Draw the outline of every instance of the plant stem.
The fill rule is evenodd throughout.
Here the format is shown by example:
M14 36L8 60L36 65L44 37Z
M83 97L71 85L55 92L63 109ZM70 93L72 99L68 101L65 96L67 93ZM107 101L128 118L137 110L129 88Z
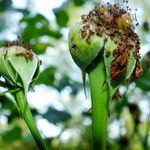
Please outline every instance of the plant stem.
M37 128L31 112L28 104L26 98L25 94L23 90L21 90L17 91L15 94L14 92L14 96L18 106L20 112L27 125L31 132L31 133L35 140L40 150L48 150L48 148L47 148L45 143L40 134Z
M106 150L106 146L107 130L108 110L107 112L107 87L105 83L106 76L105 73L104 63L102 60L100 63L99 61L89 73L89 77L90 87L92 102L92 121L93 139L93 149L96 150Z

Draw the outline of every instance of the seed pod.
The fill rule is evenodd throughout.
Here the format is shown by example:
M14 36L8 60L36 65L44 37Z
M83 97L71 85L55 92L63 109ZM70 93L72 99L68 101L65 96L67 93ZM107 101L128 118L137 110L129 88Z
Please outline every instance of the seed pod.
M36 55L30 50L23 48L25 47L14 45L9 46L0 48L0 75L4 78L6 82L12 86L16 87L20 87L24 89L25 93L27 93L30 83L38 76L39 72L40 71L37 71L39 67L39 61Z

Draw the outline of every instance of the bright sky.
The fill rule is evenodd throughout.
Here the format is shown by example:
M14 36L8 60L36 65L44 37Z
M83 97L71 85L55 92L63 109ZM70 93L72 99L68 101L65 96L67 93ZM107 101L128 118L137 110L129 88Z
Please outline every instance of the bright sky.
M34 10L32 11L38 12L44 15L51 20L55 19L54 18L54 16L52 12L52 9L55 8L59 7L65 0L29 0L30 2L31 6L29 7ZM28 0L13 0L13 3L15 7L24 8L26 7L26 3ZM34 6L34 9L31 7Z

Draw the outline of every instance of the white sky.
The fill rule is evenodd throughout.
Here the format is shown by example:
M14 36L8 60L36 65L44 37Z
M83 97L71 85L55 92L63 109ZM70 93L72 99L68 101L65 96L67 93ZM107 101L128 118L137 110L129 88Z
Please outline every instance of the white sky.
M52 12L53 8L56 8L60 6L65 0L28 0L30 1L30 5L34 4L33 5L33 8L31 5L30 8L34 10L32 11L38 12L46 16L48 19L53 20L54 18L54 16ZM26 8L26 6L27 0L12 0L13 2L14 7L25 8Z

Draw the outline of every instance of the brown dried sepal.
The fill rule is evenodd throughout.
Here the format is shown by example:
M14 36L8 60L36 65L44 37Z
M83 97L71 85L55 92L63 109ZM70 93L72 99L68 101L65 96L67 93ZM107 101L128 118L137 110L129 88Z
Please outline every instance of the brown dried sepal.
M140 77L143 72L143 70L140 62L138 61L136 65L136 69L135 67L133 74L133 78L135 78L135 79Z
M116 56L116 57L112 63L111 64L111 69L110 67L111 73L111 79L113 80L120 76L124 71L126 67L128 54L128 51L124 51L123 53L118 56Z
M146 56L147 66L150 67L150 54L149 52Z

